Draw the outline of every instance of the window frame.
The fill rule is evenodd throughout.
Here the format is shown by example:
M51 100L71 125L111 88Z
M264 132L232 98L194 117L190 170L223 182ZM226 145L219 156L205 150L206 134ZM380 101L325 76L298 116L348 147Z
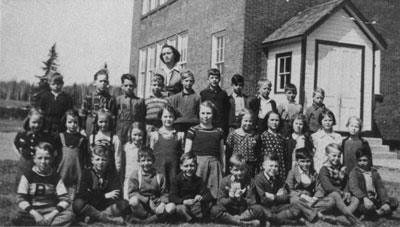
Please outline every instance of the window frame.
M216 68L220 70L222 77L225 73L225 53L226 43L225 30L212 34L212 41L211 60L211 68ZM222 45L220 45L220 38L222 38Z
M291 78L293 66L293 57L292 52L283 52L285 53L280 53L275 55L275 78L274 89L275 93L285 93L284 88L287 84L291 83ZM280 73L281 65L281 59L285 59L284 62L284 71ZM289 71L285 71L287 70L287 59L289 59L290 59L290 67ZM282 79L283 76L285 76L283 87L281 87Z
M147 69L146 71L147 65L147 46L142 48L139 51L139 62L137 83L137 96L140 97L144 97L145 95L145 91L146 79Z
M179 34L178 33L177 42L177 49L181 55L181 57L179 63L181 69L186 69L187 67L187 63L188 45L188 32L184 32Z

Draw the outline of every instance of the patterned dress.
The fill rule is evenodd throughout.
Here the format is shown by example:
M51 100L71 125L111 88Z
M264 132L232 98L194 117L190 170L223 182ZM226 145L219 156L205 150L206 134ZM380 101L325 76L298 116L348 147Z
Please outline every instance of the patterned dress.
M323 164L327 159L326 148L326 146L332 143L333 143L337 144L341 146L342 144L342 138L340 134L334 132L330 133L326 133L323 129L319 129L316 133L312 134L312 141L315 148L314 156L313 159L314 163L314 167L317 172L319 172Z
M278 134L273 134L268 131L264 131L261 135L261 151L262 155L266 155L267 154L272 153L277 155L279 160L279 170L278 172L280 179L286 179L287 174L289 168L286 167L286 159L288 151L287 150L287 144L284 137L282 135Z

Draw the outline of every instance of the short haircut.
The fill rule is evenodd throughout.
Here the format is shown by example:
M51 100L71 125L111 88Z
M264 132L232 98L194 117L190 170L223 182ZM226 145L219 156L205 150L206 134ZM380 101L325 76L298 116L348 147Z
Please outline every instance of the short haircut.
M335 116L332 111L331 111L327 109L325 109L325 111L324 109L318 117L318 122L321 126L322 124L322 120L326 117L327 117L331 118L333 122L332 126L335 125L336 125L336 121Z
M243 154L239 153L234 153L229 160L229 162L230 168L237 167L245 167L246 165L246 160Z
M146 127L144 122L133 122L130 127L128 131L128 142L130 143L134 142L132 140L132 135L131 137L133 129L137 129L142 131L143 137L143 142L142 140L143 144L144 144L146 140L146 132L145 127Z
M363 124L362 120L356 116L353 116L349 117L349 118L346 124L346 126L347 128L350 124L351 120L353 120L357 121L360 128L360 132L362 130Z
M244 84L244 80L243 76L242 76L239 74L234 74L231 79L231 83L234 85L238 85L239 83Z
M286 85L284 89L285 93L286 92L290 90L295 91L293 92L297 94L297 89L295 85L290 83L286 84Z
M313 97L317 94L315 93L319 93L324 97L325 97L325 93L324 89L323 89L319 87L318 87L314 89L313 93Z
M104 157L110 159L112 152L110 146L109 146L105 144L96 144L92 147L91 152L92 150L92 158L93 156L94 155Z
M163 45L161 51L165 48L170 48L172 51L174 58L174 62L176 63L180 61L181 55L177 49L173 46L168 44L165 44ZM163 59L162 51L161 52L159 57L160 57L161 62L165 63Z
M271 152L266 154L265 154L263 158L264 160L263 159L264 163L266 161L275 161L279 163L279 158L277 154Z
M292 133L293 129L293 125L295 120L300 120L304 123L303 124L302 134L306 134L304 133L308 132L308 127L307 120L305 115L301 113L296 113L298 114L293 115L291 120L290 123L290 130Z
M53 73L51 76L50 74L49 82L51 83L55 83L64 84L63 77L59 72L57 72Z
M29 123L32 116L37 116L43 121L42 126L40 130L43 130L45 127L45 121L44 114L42 110L34 107L32 107L29 112L26 118L23 123L23 128L25 131L29 131L31 130L30 125L30 123Z
M51 144L47 142L41 142L37 145L36 146L34 150L34 154L36 154L36 152L38 149L42 149L43 150L48 151L49 155L52 157L56 156L55 155L55 150Z
M181 80L184 80L190 77L194 80L194 75L192 71L187 69L187 70L182 71L180 75L181 76Z
M138 161L139 163L142 158L146 158L150 157L154 162L156 159L152 149L148 147L143 147L138 150Z
M175 121L179 116L180 118L180 114L173 106L169 105L164 106L166 107L161 108L158 112L157 117L161 120L163 114L165 110L166 111L167 111L173 115Z
M266 83L267 84L270 86L272 86L272 84L270 80L263 78L265 79L259 79L257 83L257 90L260 89L261 86Z
M272 110L268 112L267 113L263 121L265 125L269 126L268 125L268 121L270 117L272 114L276 114L277 115L279 119L279 123L278 126L277 131L281 131L279 130L281 129L283 124L281 119L281 115L276 111Z
M221 75L221 74L219 70L220 69L212 68L207 71L208 77L212 75L215 76L219 77L220 79Z
M94 80L97 80L98 76L101 75L105 75L108 81L109 77L109 73L107 69L101 69L95 73L94 76Z
M156 82L161 85L164 85L164 80L165 82L164 76L158 73L154 73L152 76L152 83Z
M329 154L329 149L333 149L337 150L341 153L342 153L342 149L341 146L335 143L332 143L328 144L325 148L326 155L327 154Z
M355 153L356 158L358 159L364 156L368 157L369 160L373 159L372 158L372 153L370 147L368 146L363 145L363 146L357 149Z
M217 110L214 104L214 103L208 100L203 102L200 105L201 108L201 106L209 108L213 111L212 112L213 116L212 116L214 120L215 116L216 118ZM200 110L200 108L198 109Z
M132 81L136 86L136 79L134 75L132 74L123 74L121 77L121 83L123 84L125 80L129 80Z
M184 161L192 159L193 161L196 165L198 164L197 161L197 156L192 152L187 152L183 154L182 155L180 158L180 164L183 164L184 162Z
M255 120L255 115L253 111L250 109L246 108L242 110L239 114L237 118L238 122L240 122L240 126L241 126L241 122L244 116L246 115L250 115L250 116L253 121L254 124Z
M299 148L295 150L295 156L296 160L303 159L308 159L313 160L312 150L307 148Z

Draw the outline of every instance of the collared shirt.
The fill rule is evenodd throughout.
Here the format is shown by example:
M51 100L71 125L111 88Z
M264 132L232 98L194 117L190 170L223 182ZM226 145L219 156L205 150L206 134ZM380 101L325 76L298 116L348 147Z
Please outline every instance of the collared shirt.
M57 93L53 91L50 92L54 95L54 100L56 100L58 95L62 93L60 92Z
M301 184L305 187L309 186L312 182L311 178L309 174L309 173L306 172L301 169L300 166L297 166L298 170L299 170L300 176Z
M234 104L235 106L235 116L239 116L241 112L242 113L244 111L245 107L245 101L243 95L240 95L240 97L237 93L233 92L235 93L232 93L232 96L235 102Z
M259 95L260 101L260 107L259 111L258 118L263 119L264 119L264 118L268 112L273 110L272 107L272 105L270 103L272 99L265 99L263 96Z
M173 72L174 71L178 71L176 72L180 73L180 67L177 63L173 68L169 69L167 68L169 67L163 66L162 69L166 72L165 85L168 86L172 76Z
M366 188L367 192L368 193L375 196L376 192L373 182L372 176L372 172L370 171L362 171L365 181Z

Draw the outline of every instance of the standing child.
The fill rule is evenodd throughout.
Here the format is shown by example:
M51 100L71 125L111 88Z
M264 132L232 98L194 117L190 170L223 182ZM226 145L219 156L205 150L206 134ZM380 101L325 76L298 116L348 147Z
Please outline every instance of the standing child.
M319 116L318 122L322 127L316 133L312 134L312 141L315 148L314 157L314 167L317 172L319 171L323 164L327 159L326 146L329 144L334 143L341 146L342 142L342 138L340 134L333 132L333 126L336 125L336 120L334 114L329 110L324 110Z
M225 168L225 158L223 134L223 130L214 126L212 123L217 110L211 101L206 101L200 104L199 119L200 117L200 124L189 129L186 136L185 147L185 153L191 151L197 156L199 165L196 174L201 177L206 184L215 200L218 196L218 189L222 176L222 172Z
M93 221L103 222L108 223L121 224L121 220L120 222L110 217L117 217L121 216L124 217L130 213L130 209L128 201L122 199L121 186L118 175L114 169L110 167L110 158L112 154L112 150L110 147L103 145L96 145L92 150L91 156L92 167L84 170L78 194L73 204L74 211L78 216L80 218L89 217Z
M325 91L321 88L318 87L314 90L313 95L313 101L312 106L308 107L306 110L306 115L308 126L310 133L313 133L320 129L321 126L318 119L322 112L328 110L324 104L323 102L325 97Z
M250 100L249 104L249 108L254 112L256 117L257 117L256 127L259 134L263 133L267 128L265 124L264 119L269 111L277 112L276 103L274 100L270 99L269 95L271 91L272 85L272 83L267 79L260 79L257 83L258 96Z
M211 217L217 221L234 225L259 226L261 221L265 223L265 215L262 206L256 204L256 190L254 181L252 178L246 177L246 161L243 155L234 153L230 159L230 174L222 179L219 188L219 192L217 204L211 208Z
M360 200L361 203L357 209L369 219L373 219L381 217L390 214L397 209L398 205L398 200L393 197L389 197L384 186L380 175L377 170L371 166L371 151L366 147L362 147L356 150L355 156L358 161L358 166L353 169L350 173L349 181L350 189L351 193Z
M322 213L328 211L335 206L335 202L333 198L329 197L324 197L324 192L322 188L318 177L318 173L314 170L312 162L312 150L309 148L300 148L295 151L296 165L289 173L286 182L290 191L290 200L291 204L296 204L301 209L303 214L308 221L312 222L320 219L328 222L332 219Z
M246 160L247 172L250 177L254 177L259 171L260 163L260 140L259 135L255 132L254 127L254 113L248 109L244 109L239 116L237 116L239 123L240 128L230 132L226 140L227 150L230 154L242 154Z
M161 122L158 118L158 112L164 107L168 104L167 96L165 96L162 92L162 91L164 87L164 78L162 75L158 74L154 74L152 77L152 81L151 85L152 93L145 99L146 113L146 128L148 136L152 131L158 130L161 126Z
M72 202L75 196L75 193L80 182L83 168L89 164L89 155L87 149L87 141L86 137L79 133L79 126L81 122L78 111L74 110L68 110L65 115L62 121L65 125L66 131L59 134L56 140L60 142L57 142L62 145L60 156L60 161L57 172L59 173L64 183L67 188Z
M130 176L133 172L139 168L138 159L138 151L144 146L145 138L145 126L143 122L134 122L131 126L128 132L128 138L129 136L128 142L124 145L123 149L121 165L121 176L124 177L123 181L124 198L128 200L128 181Z
M22 132L18 132L14 140L15 149L18 153L20 155L18 163L18 170L16 176L16 185L19 183L21 175L25 172L31 170L33 164L33 160L34 148L41 142L47 142L51 144L53 143L53 139L51 135L45 132L44 131L44 116L42 112L36 108L32 108L28 114L27 118L24 121L23 127L24 131Z
M175 123L175 127L177 131L184 132L186 133L189 128L199 123L198 117L200 101L200 95L196 94L192 87L195 81L193 72L189 70L186 70L181 73L181 82L183 86L183 91L171 96L169 101L172 106L180 113L180 116L176 119Z
M264 208L265 215L268 221L277 224L296 224L299 222L304 222L303 218L298 219L301 213L300 208L296 205L289 203L290 197L287 187L285 184L285 178L281 178L278 173L279 165L279 157L271 153L264 156L263 169L265 171L259 174L255 177L255 182L257 193L259 199L258 203Z
M278 112L281 116L283 123L282 132L281 130L282 135L287 136L289 136L289 134L291 130L290 123L293 117L297 114L298 114L302 113L303 109L301 104L297 104L296 102L297 90L296 86L293 84L287 84L284 89L287 100L287 103L280 103L278 106Z
M119 174L121 173L121 156L122 154L121 143L117 135L113 134L112 130L112 116L110 112L106 110L102 109L96 113L95 120L95 124L93 128L94 130L92 134L89 138L90 147L92 148L96 144L105 144L109 146L112 150L111 165L114 166Z
M239 116L244 109L249 107L248 106L248 99L247 95L241 93L244 86L244 78L239 74L234 74L231 79L231 85L233 88L233 92L231 96L229 96L230 108L229 113L229 117L228 121L229 131L231 131L240 127L240 123Z
M328 159L324 163L319 173L319 178L321 182L321 185L326 194L327 195L335 200L336 208L345 216L346 220L342 220L339 216L336 221L343 223L349 222L353 225L359 226L363 226L359 219L356 218L352 213L359 207L360 201L355 197L350 194L348 184L348 175L345 169L347 169L341 163L341 153L340 146L333 143L326 146L326 152L328 155Z
M92 134L93 130L93 127L95 123L96 112L102 109L107 110L111 113L113 121L116 115L117 115L118 111L115 99L110 95L108 91L109 81L109 75L107 69L100 69L94 76L94 81L93 83L94 87L94 91L91 92L91 94L85 95L82 104L81 108L79 112L83 122L81 127L85 132L88 138Z
M292 117L290 125L291 125L291 131L290 129L291 134L289 134L287 142L288 151L288 155L286 159L287 163L286 167L287 166L289 169L293 169L292 168L296 162L295 155L295 150L301 148L307 148L307 151L314 152L312 151L313 145L310 137L308 134L307 124L305 116L301 113L297 113L299 114L296 114Z
M151 133L150 138L150 146L153 150L156 158L155 167L157 171L163 175L166 179L166 183L168 191L170 188L170 184L173 178L178 174L179 168L179 163L178 161L180 156L183 152L184 132L177 132L174 128L174 122L177 116L177 113L173 107L168 105L160 110L158 116L162 123L162 127L158 131Z
M198 220L203 218L208 211L212 198L210 193L202 179L196 175L197 165L197 160L196 156L192 152L188 152L183 154L180 159L180 165L181 173L174 177L171 184L170 197L170 201L176 205L176 210L177 214L185 218L187 222L191 222L194 220Z
M53 170L52 163L54 160L54 150L50 143L45 142L41 142L35 147L33 156L34 166L23 174L19 183L17 194L17 202L20 209L16 218L12 219L12 225L28 226L32 226L36 225L41 226L70 226L74 218L74 214L70 211L66 210L70 204L68 194L61 178L56 171Z
M67 110L72 109L74 104L72 97L68 94L62 91L63 83L64 85L63 77L60 73L56 72L50 76L49 81L51 91L49 92L43 93L39 101L39 105L38 106L44 113L45 118L48 123L45 130L53 136L57 136L61 132L60 127L62 127L62 123L61 120Z
M224 132L224 138L226 138L228 131L228 124L229 104L229 100L226 91L221 89L219 85L221 79L221 75L218 69L213 68L208 70L208 80L209 86L205 89L200 92L201 102L209 101L213 103L216 109L215 115L213 116L213 120L212 124L216 127L221 128Z
M146 108L144 99L136 97L133 90L136 88L136 80L133 74L123 74L121 77L122 89L124 94L116 98L116 102L118 110L116 130L117 135L121 141L122 144L125 144L127 141L129 136L127 132L128 132L130 125L134 122L145 122Z
M129 179L128 188L129 204L131 205L132 213L131 221L135 222L148 223L159 221L160 219L172 214L175 212L175 206L173 203L169 203L165 177L162 175L157 173L155 168L153 166L155 159L153 152L150 148L143 147L139 151L138 156L138 160L140 168L132 173Z
M287 174L290 168L287 166L288 162L287 159L288 155L287 146L285 139L279 132L281 125L280 115L276 112L271 111L266 114L265 119L265 123L268 127L268 130L263 132L260 137L261 143L261 152L262 156L269 154L274 154L278 157L279 161L279 167L278 174L281 179L286 179Z
M357 163L358 161L355 154L358 149L361 148L365 148L365 150L371 152L368 141L367 141L361 137L360 133L362 129L362 124L363 126L361 119L355 116L353 116L348 119L348 121L346 125L348 129L349 133L349 137L345 138L343 141L343 162L344 166L346 166L348 173L355 167L359 166L358 165ZM370 154L371 158L370 160L371 162L371 167L372 165L372 154Z

